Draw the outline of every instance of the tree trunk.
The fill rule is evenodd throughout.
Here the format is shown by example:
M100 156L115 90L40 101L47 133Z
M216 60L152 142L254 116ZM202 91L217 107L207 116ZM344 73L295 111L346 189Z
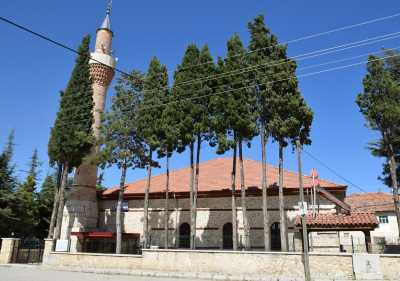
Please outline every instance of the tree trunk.
M190 210L191 220L190 229L191 227L190 234L190 248L193 249L195 248L195 228L196 228L195 224L195 220L194 199L194 170L194 144L193 141L190 145Z
M54 192L54 198L52 212L49 227L48 238L51 239L54 237L54 230L56 221L58 204L59 195L59 191L61 182L62 170L63 172L62 165L60 164L58 164L57 177L56 184L56 188Z
M123 200L124 191L125 187L126 171L127 169L126 164L123 164L121 170L121 174L118 198L117 206L116 211L116 254L121 254L122 236L122 223L121 212Z
M231 196L232 216L232 234L233 250L237 250L238 249L237 228L237 217L236 198L235 194L236 190L236 165L237 145L235 140L235 146L233 152L233 158L232 170L231 179Z
M388 159L390 172L392 188L393 198L398 227L398 241L400 244L400 206L399 193L399 189L397 175L397 166L394 151L393 146L388 137L385 137L385 141L387 142L388 148Z
M301 214L302 229L303 251L303 263L304 267L305 279L307 281L311 281L309 262L308 245L308 236L306 220L306 214L302 213ZM299 186L299 190L301 206L304 211L304 205L303 205L305 201L304 198L303 178L302 173L301 152L301 146L299 141L297 141L296 144L297 155L298 161L298 168Z
M164 233L165 231L164 239L165 237L164 245L165 249L168 249L168 242L169 234L168 236L169 228L169 161L170 157L168 152L167 150L166 163L166 181L165 198L165 202L164 221Z
M196 238L197 215L197 199L199 180L199 165L200 159L201 143L201 139L200 135L198 135L197 142L196 161L195 175L194 190L193 206L194 210L194 248L196 248L195 240Z
M144 206L144 210L143 231L143 245L144 249L149 247L148 222L148 217L149 197L149 192L151 183L152 163L152 150L150 150L149 155L149 160L150 162L147 168L147 177L145 191Z
M239 144L239 151L240 171L241 192L241 198L242 212L244 231L244 240L245 248L246 250L250 250L250 230L248 218L247 214L246 197L245 174L244 176L244 172L243 155L242 146L242 142L240 139Z
M64 162L63 167L63 169L61 181L61 185L58 193L58 200L59 204L58 205L57 216L55 233L54 235L54 239L60 239L62 223L63 219L64 201L64 192L68 182L68 176L69 164L68 162Z
M286 225L286 216L284 204L283 185L283 148L282 144L279 144L279 184L278 182L279 188L279 200L280 222L281 250L285 252L288 251L288 243Z
M261 137L262 159L262 198L263 220L264 241L264 245L265 251L270 251L271 247L270 236L270 231L268 211L267 192L268 183L267 182L267 171L266 154L266 150L267 138L265 134L265 127L266 126L262 125L261 132Z

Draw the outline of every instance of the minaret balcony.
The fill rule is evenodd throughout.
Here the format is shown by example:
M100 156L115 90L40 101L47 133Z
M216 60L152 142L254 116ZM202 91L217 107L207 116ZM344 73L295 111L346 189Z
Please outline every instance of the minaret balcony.
M100 53L96 52L92 53L91 54L91 59L89 62L89 64L93 64L100 63L108 66L112 68L115 68L116 62L115 58L107 54Z

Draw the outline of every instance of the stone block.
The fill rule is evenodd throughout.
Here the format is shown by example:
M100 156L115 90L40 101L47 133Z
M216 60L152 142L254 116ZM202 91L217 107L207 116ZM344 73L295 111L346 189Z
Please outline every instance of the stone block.
M379 255L358 253L354 253L353 256L353 268L356 280L383 280L383 276L381 270L380 258Z
M10 263L13 255L13 251L16 246L17 248L20 242L20 239L16 238L2 238L2 245L0 253L0 264L6 264Z

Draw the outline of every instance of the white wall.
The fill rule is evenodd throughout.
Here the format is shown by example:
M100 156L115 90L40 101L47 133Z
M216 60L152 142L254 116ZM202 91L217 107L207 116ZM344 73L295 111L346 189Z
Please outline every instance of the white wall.
M390 243L393 240L397 239L398 235L398 230L397 219L394 212L376 212L377 218L379 222L379 216L387 216L389 221L388 223L379 223L379 226L372 232L371 233L372 237L385 237L386 241Z
M389 223L379 223L377 228L373 231L371 231L371 243L377 245L381 243L396 243L398 237L398 233L397 220L394 212L377 212L376 217L379 222L379 216L388 216ZM349 231L347 232L341 232L340 238L341 240L341 244L345 245L349 249L351 249L351 237L353 237L353 241L355 248L355 252L365 251L365 240L363 232L359 231ZM381 249L376 248L378 252L384 249L382 244Z

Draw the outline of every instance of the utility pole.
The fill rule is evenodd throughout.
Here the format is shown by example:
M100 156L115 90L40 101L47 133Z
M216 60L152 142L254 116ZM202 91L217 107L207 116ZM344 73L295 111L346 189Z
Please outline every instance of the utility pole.
M309 267L308 237L306 219L307 210L305 209L304 202L304 193L302 173L301 150L301 145L299 140L296 141L296 146L298 161L299 189L300 187L300 205L301 217L302 229L303 251L303 263L304 267L305 279L307 281L311 281L310 266Z

